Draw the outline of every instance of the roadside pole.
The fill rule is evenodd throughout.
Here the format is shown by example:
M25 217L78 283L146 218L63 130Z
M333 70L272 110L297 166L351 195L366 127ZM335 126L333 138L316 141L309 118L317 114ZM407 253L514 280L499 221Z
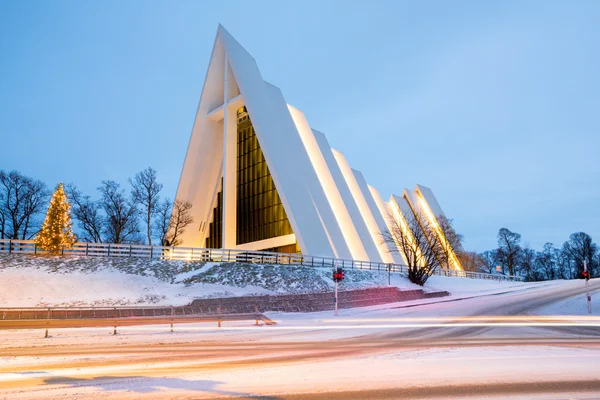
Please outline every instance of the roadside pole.
M588 261L584 260L584 273L586 285L586 293L587 297L588 313L590 314L592 313L591 308L591 297L589 287L589 274L587 270L587 262Z
M335 316L339 315L338 314L338 283L336 280L335 285L335 301L334 299L335 305Z
M334 315L337 316L338 314L338 283L344 279L344 272L343 268L339 267L334 267L333 274L333 280L335 283L335 289L334 306L335 310Z

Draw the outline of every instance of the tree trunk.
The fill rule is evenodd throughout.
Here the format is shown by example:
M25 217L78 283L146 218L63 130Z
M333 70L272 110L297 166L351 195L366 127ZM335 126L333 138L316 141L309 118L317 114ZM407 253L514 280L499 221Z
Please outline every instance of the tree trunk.
M147 222L147 233L148 243L151 247L152 246L151 233L151 209L152 208L148 207Z

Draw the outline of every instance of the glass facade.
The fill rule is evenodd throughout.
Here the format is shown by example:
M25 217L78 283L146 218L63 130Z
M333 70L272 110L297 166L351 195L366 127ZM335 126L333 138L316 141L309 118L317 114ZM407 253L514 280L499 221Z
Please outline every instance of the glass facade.
M238 245L277 237L292 234L292 229L268 168L246 108L242 107L237 112L237 222L236 241ZM218 194L217 205L213 210L212 221L209 226L209 234L206 240L206 248L222 248L222 212L223 196L221 179L221 189ZM298 246L296 242L295 244L260 250L288 253L300 253Z
M245 107L237 111L238 156L237 163L237 244L241 244L292 234L292 229L268 168L253 127Z
M217 205L213 210L212 221L209 225L209 234L206 239L206 243L205 248L222 248L222 218L223 196L223 181L221 178L221 188L217 196Z

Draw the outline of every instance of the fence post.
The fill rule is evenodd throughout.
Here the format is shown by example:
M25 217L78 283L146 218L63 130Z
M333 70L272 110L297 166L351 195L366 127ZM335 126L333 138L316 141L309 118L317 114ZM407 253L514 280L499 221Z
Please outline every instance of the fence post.
M86 253L85 251L86 258L88 256L89 244L90 243L86 243Z
M108 257L110 257L110 244L108 244Z
M173 320L174 310L172 306L171 308L171 321L170 328L171 333L173 333Z
M154 258L153 257L153 246L150 246L150 259Z
M63 244L62 249L61 255L64 256L64 250L65 246Z
M37 254L37 243L34 243L34 254Z
M129 250L129 256L131 259L132 255L132 246L130 243Z
M11 254L12 250L12 240L9 239L9 254Z

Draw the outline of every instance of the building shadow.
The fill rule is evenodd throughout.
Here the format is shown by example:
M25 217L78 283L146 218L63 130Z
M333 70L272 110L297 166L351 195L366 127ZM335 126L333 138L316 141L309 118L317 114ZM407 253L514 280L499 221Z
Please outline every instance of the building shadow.
M224 382L208 380L189 380L177 378L160 378L140 376L102 376L91 378L92 379L57 376L44 379L44 384L59 385L67 385L75 388L90 387L101 389L103 391L125 391L139 393L146 393L157 392L170 389L176 389L208 393L239 398L247 398L267 400L280 400L280 397L264 396L248 393L244 393L225 390L219 388Z

